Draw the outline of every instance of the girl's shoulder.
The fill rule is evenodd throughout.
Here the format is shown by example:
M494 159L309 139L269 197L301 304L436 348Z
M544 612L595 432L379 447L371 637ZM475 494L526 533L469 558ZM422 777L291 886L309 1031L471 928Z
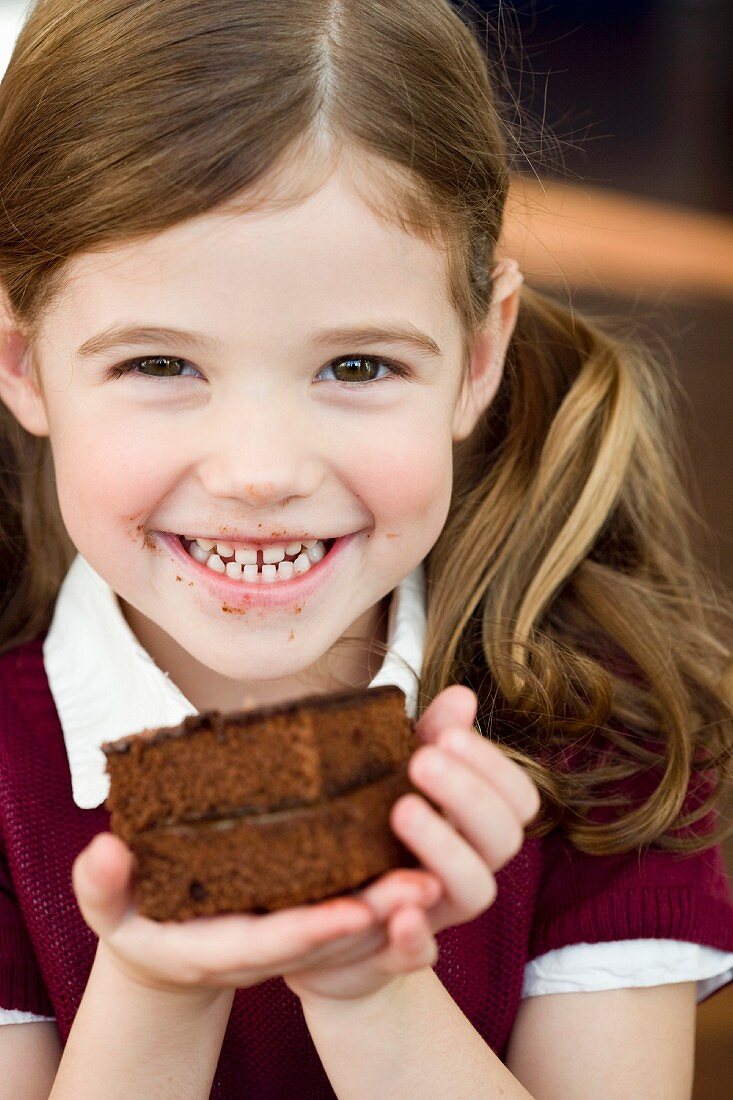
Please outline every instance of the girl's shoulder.
M532 958L571 944L650 939L686 941L733 953L733 895L722 848L718 843L702 850L678 852L651 845L616 854L593 854L579 850L559 829L543 837L541 878L537 896L532 948Z

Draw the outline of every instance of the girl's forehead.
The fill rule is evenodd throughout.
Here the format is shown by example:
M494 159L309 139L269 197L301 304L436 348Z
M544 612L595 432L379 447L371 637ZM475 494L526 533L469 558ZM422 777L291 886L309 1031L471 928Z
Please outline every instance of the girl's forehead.
M216 348L233 362L283 363L311 348L316 352L351 342L346 333L373 333L367 343L385 343L375 334L390 332L417 334L424 347L431 343L448 362L461 357L462 325L448 298L445 253L375 214L341 177L335 175L302 203L269 210L218 209L145 239L122 243L106 250L75 257L66 285L39 328L38 347L41 363L90 362L85 348L126 343L110 339L110 333L164 330L195 334L200 345ZM395 345L391 355L423 354L414 343ZM342 334L325 342L325 333ZM162 340L147 340L157 349ZM433 352L425 363L437 363Z
M77 256L70 263L66 283L57 303L83 320L86 314L118 310L127 303L140 308L156 296L163 302L203 295L205 300L231 301L246 313L248 301L288 303L289 309L327 307L393 309L397 302L406 310L420 314L424 320L449 310L445 250L378 214L345 172L338 169L311 193L297 202L253 204L248 196L146 238L117 243L102 250Z

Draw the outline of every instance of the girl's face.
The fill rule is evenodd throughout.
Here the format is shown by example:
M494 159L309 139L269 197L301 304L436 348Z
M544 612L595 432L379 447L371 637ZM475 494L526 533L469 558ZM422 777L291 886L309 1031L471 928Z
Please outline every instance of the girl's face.
M315 194L289 210L207 214L139 243L74 259L64 291L43 321L36 349L43 387L43 417L36 434L50 433L62 514L72 542L118 595L131 626L163 668L178 663L177 683L195 701L211 703L207 684L235 681L257 693L255 681L271 680L269 696L278 696L278 685L307 681L307 671L346 631L370 638L382 600L429 552L445 523L451 495L453 441L470 433L477 415L458 401L462 333L445 288L445 258L439 250L377 219L340 169ZM313 572L295 581L250 586L213 572L192 559L178 538L194 536L236 544L344 539ZM500 373L488 349L482 366L486 375ZM117 378L116 369L125 362L133 368Z

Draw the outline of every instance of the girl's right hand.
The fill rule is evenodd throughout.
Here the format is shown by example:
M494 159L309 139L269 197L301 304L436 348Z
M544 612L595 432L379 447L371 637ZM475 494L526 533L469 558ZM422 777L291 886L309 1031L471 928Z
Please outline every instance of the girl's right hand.
M389 918L400 906L432 907L442 894L442 886L432 873L418 869L403 869L388 873L369 888L371 897L378 890L378 906L347 896L261 915L242 913L195 918L184 922L157 922L139 915L131 895L132 852L116 834L101 833L77 856L72 868L72 885L84 920L105 946L109 956L126 977L145 987L169 991L246 988L273 977L321 966L330 967L360 960L382 949L387 942L386 930Z

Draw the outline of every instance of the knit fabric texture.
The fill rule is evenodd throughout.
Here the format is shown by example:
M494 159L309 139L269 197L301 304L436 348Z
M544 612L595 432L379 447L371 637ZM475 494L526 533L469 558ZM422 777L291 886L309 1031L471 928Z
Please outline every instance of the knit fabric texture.
M499 1057L503 1058L520 1001L525 964L545 952L571 944L607 942L633 938L671 938L733 951L733 903L721 853L717 846L690 857L650 849L614 857L583 855L555 832L542 839L527 839L518 855L497 874L498 895L494 904L474 921L439 932L436 974L464 1014ZM95 954L97 938L82 919L70 881L73 861L99 831L109 831L109 813L102 807L85 810L75 806L62 731L45 675L41 639L0 656L0 1007L56 1017L61 1042L65 1043L82 999ZM291 1100L295 1096L333 1100L335 1096L307 1029L299 1001L279 977L248 989L237 990L210 1096L214 1100L234 1100L248 1095L263 1100Z

